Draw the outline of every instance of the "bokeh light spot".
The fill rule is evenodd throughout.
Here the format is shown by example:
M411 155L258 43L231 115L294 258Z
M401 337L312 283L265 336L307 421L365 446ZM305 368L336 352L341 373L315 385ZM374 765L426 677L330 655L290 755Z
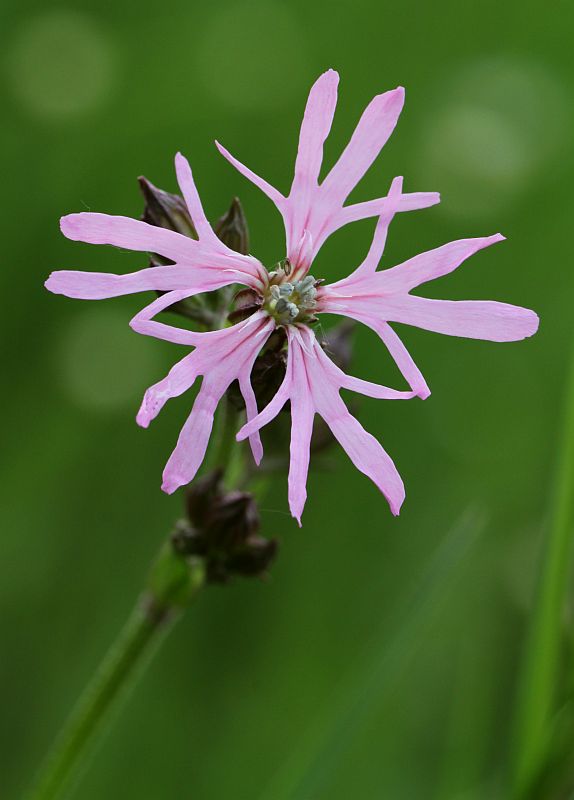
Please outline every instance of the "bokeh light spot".
M207 91L218 101L233 109L248 111L258 108L283 107L288 98L298 91L305 80L307 62L304 27L288 6L277 3L248 2L226 7L216 12L203 30L196 51L198 71Z
M76 405L86 410L106 412L133 406L135 412L144 389L162 375L158 352L142 337L136 335L127 324L125 312L100 308L96 310L85 311L72 319L65 333L57 353L57 362L64 391Z
M433 173L425 179L433 184L440 181L442 209L453 215L467 217L493 213L501 208L525 184L531 169L531 154L530 149L521 132L503 115L491 109L463 105L446 110L436 117L427 133L425 156L428 172Z
M566 111L567 105L562 88L551 74L537 64L506 59L492 59L473 63L441 88L438 101L430 118L423 128L419 170L423 180L440 185L442 197L442 211L453 216L471 218L493 216L512 202L532 185L542 167L555 157L563 142L567 126Z
M91 17L74 11L61 9L46 12L29 19L15 36L12 47L7 56L7 67L13 90L23 105L35 114L51 120L78 116L97 109L108 97L111 91L117 63L116 52L112 42Z

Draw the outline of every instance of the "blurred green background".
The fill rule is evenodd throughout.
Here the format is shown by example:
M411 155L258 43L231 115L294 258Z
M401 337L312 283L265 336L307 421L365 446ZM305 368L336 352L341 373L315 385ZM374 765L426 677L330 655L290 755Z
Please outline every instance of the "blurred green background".
M253 252L269 265L284 255L281 222L272 204L216 154L214 138L284 191L290 184L300 121L309 85L328 66L341 72L340 101L325 160L332 164L371 96L402 83L408 98L396 132L353 196L357 200L381 196L395 175L405 175L405 190L441 190L441 206L399 216L393 223L384 262L387 266L455 238L504 232L508 241L473 257L454 274L424 288L432 297L498 299L536 308L542 319L540 333L530 341L504 345L458 340L406 328L400 331L432 387L430 400L394 404L362 399L357 414L396 460L408 490L401 518L392 519L384 500L341 452L332 452L332 469L313 472L302 531L287 514L286 479L277 477L263 506L264 531L282 538L281 554L268 583L244 582L208 591L179 625L133 695L78 791L77 798L287 800L374 798L445 800L501 798L516 678L549 505L571 342L574 275L571 266L574 7L566 3L496 2L265 2L18 3L4 0L0 14L2 210L2 479L0 483L1 797L18 797L57 729L132 605L152 556L181 511L182 497L161 494L160 473L189 408L189 397L173 401L146 433L133 422L144 389L168 372L180 349L133 334L126 323L143 301L135 296L91 304L48 295L42 282L54 267L128 272L145 264L139 255L69 242L58 231L59 215L87 209L139 216L138 174L174 192L173 155L179 148L189 157L208 215L218 217L239 194L250 222ZM339 231L322 251L313 273L330 278L344 275L364 258L373 220ZM403 384L381 343L359 331L352 373L398 386Z

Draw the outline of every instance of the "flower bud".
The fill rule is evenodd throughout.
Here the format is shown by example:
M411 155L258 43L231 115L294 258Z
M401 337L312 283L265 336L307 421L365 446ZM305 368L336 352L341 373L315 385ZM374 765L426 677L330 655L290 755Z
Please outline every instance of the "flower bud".
M222 485L222 470L217 470L190 485L186 493L188 519L179 524L172 538L173 548L179 553L186 556L201 557L205 564L207 582L226 583L235 575L254 576L265 575L276 554L278 545L276 540L267 539L259 535L260 521L259 514L255 500L250 493L238 491L225 491Z
M226 245L233 250L244 255L249 255L249 234L247 222L239 199L236 196L233 200L229 209L214 225L214 231L220 240Z
M197 239L197 235L184 200L180 195L169 193L155 186L143 176L139 176L138 182L145 201L144 210L141 220L149 224L175 231L191 238ZM150 267L169 265L173 262L156 253L150 253ZM180 309L172 309L177 313L183 313L183 305Z
M208 527L210 510L216 501L219 493L223 474L221 469L216 469L204 476L195 480L188 488L185 495L187 517L193 526L200 529Z
M146 223L171 230L194 239L198 238L185 201L180 195L167 192L158 188L144 177L140 175L138 182L145 201L144 211L141 218ZM200 324L204 329L209 330L217 326L219 315L214 314L212 309L206 308L199 302L197 297L192 297L178 302L165 310L180 315ZM151 253L149 265L153 267L170 265L174 263L157 253ZM215 297L215 308L218 300L219 293L213 293ZM164 293L157 291L158 296Z
M345 371L349 368L352 357L352 336L355 326L354 320L348 319L329 329L320 341L321 347L333 362L341 369Z
M144 212L141 219L149 224L164 228L169 229L194 239L198 238L186 205L181 195L169 193L156 187L144 177L140 176L138 180L145 202Z
M219 495L211 506L207 526L209 533L210 541L216 549L230 552L242 547L251 534L258 532L260 525L259 513L253 496L247 492L231 491Z
M246 543L246 547L232 556L228 564L228 568L232 571L245 576L265 576L278 551L278 543L277 539L270 539L260 536L250 536Z

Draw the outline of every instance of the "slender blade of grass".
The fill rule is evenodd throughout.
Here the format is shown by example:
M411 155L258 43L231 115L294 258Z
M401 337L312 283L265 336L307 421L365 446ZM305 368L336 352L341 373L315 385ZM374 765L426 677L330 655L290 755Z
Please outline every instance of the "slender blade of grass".
M391 636L383 639L375 634L362 659L363 669L342 683L329 705L315 721L266 788L259 800L314 800L330 781L336 772L340 757L368 722L375 706L391 690L416 651L417 645L436 613L472 547L485 526L484 516L475 510L469 510L460 519L438 547L415 587L397 610L393 620Z
M513 745L513 752L511 796L517 800L528 797L531 787L543 765L549 743L550 721L553 715L561 645L563 617L571 567L574 518L574 359L571 366L566 396L566 405L547 541L530 628L526 643L518 695Z

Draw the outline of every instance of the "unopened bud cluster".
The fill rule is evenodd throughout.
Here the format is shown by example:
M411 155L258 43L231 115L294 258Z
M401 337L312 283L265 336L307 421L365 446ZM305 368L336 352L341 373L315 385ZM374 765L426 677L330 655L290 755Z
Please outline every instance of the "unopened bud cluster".
M222 475L219 469L191 484L187 491L187 518L179 523L172 539L174 548L180 555L199 557L204 561L207 583L225 583L235 576L264 577L276 555L278 545L277 540L265 538L259 534L260 520L255 500L249 492L226 491L222 484Z

